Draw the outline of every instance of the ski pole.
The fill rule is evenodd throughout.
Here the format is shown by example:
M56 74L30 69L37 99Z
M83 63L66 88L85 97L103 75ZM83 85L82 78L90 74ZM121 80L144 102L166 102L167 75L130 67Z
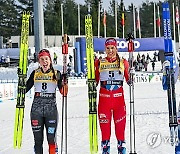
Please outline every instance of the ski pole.
M63 144L63 139L64 127L65 127L65 154L67 154L67 94L65 94L65 90L66 90L64 86L63 85L63 89L62 104L62 128L61 143L61 154L62 154ZM67 62L68 46L68 38L67 34L64 34L62 49L63 59L63 84L66 85L67 83L67 75L66 77L67 69ZM63 127L63 125L65 122L65 126ZM65 117L65 121L63 120Z
M133 69L133 58L134 44L133 39L134 39L132 34L128 34L128 39L127 37L128 45L129 59L129 63L130 67L129 65L130 80L131 84L129 85L130 97L130 154L138 154L136 153L135 140L135 116L134 99L134 85L133 78L134 74Z

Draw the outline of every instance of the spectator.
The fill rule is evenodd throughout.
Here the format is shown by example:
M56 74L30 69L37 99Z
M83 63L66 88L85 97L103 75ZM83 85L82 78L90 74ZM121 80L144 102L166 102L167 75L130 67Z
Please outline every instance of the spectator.
M152 64L152 69L154 72L155 68L155 61L153 61Z
M151 61L151 59L148 53L147 54L146 60L150 61L149 60Z
M69 55L69 60L71 64L72 62L72 57L73 59L72 55Z
M148 61L147 59L144 64L145 71L147 71Z
M35 64L37 60L36 53L35 51L33 55L34 55L34 62Z
M137 62L139 62L141 57L140 58L140 54L138 52L137 58Z
M134 60L133 65L133 66L135 69L136 70L137 70L137 66L138 64L136 60Z
M155 63L157 61L156 56L157 58L157 54L155 50L153 60Z
M5 56L3 54L1 57L1 64L4 64L5 62Z
M8 55L5 60L6 66L7 67L11 66L10 65L10 57Z
M54 56L53 60L54 64L57 64L57 55L54 51Z

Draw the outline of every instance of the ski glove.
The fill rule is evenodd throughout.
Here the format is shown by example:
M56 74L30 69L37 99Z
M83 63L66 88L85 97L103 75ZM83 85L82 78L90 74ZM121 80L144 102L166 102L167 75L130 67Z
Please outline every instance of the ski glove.
M67 80L68 76L68 74L67 73L63 73L62 76L62 78L65 82Z
M135 70L133 66L132 68L129 69L129 73L133 74L134 75L135 74Z
M60 90L60 92L63 96L67 96L68 92L68 85L66 84L64 84Z
M133 85L133 81L129 80L128 79L127 83L130 87L131 86Z

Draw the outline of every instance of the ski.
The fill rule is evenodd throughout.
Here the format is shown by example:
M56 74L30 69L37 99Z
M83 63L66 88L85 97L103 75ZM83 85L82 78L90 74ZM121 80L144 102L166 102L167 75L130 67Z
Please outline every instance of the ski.
M96 86L95 76L94 57L93 39L92 24L92 18L90 14L89 14L85 16L85 27L86 43L86 47L87 65L87 69L88 85L88 89L89 107L89 132L90 148L90 152L91 154L95 154L98 153L98 144L97 125L97 108L96 99L97 95Z
M176 105L175 86L174 72L173 63L173 52L172 47L173 49L172 42L171 32L170 19L170 13L169 6L168 2L166 2L162 4L163 6L163 17L164 35L164 39L165 51L164 55L165 57L165 61L163 64L164 71L163 74L163 89L166 90L167 90L168 101L169 117L170 139L171 145L174 145L177 139L178 126L177 119Z
M62 154L63 150L63 140L65 140L65 154L67 154L67 95L64 95L64 90L65 90L63 87L62 105L62 127L61 142L61 154ZM67 72L67 61L68 47L68 43L69 39L67 35L68 34L64 34L63 41L62 49L63 59L63 75L66 75L64 76L63 76L63 80L64 84L67 84L68 81L66 76ZM64 126L65 128L65 139L63 138L64 130Z
M133 80L134 76L133 61L134 44L134 38L132 34L130 32L128 35L127 42L128 40L128 44L129 60L129 68L130 80L131 84L129 85L130 99L130 153L128 154L138 154L136 153L135 138L135 116L134 99L134 84Z
M179 105L177 118L178 120L178 141L177 139L178 143L176 147L175 145L175 154L180 154L180 141L179 143L180 139L180 103Z
M22 17L22 24L21 35L20 54L19 61L18 76L18 81L17 96L17 100L15 117L14 136L14 148L21 148L22 141L23 123L24 113L25 103L26 85L27 71L27 67L28 45L29 27L29 23L30 13L28 12L23 12Z

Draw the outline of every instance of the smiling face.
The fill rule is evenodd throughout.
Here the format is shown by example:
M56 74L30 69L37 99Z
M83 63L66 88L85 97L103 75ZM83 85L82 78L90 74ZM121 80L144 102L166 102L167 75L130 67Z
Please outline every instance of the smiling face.
M51 60L49 56L42 56L39 58L39 62L40 66L43 70L45 72L49 69L50 69Z
M107 45L106 48L106 53L108 58L112 58L116 57L117 51L117 47L113 45Z

